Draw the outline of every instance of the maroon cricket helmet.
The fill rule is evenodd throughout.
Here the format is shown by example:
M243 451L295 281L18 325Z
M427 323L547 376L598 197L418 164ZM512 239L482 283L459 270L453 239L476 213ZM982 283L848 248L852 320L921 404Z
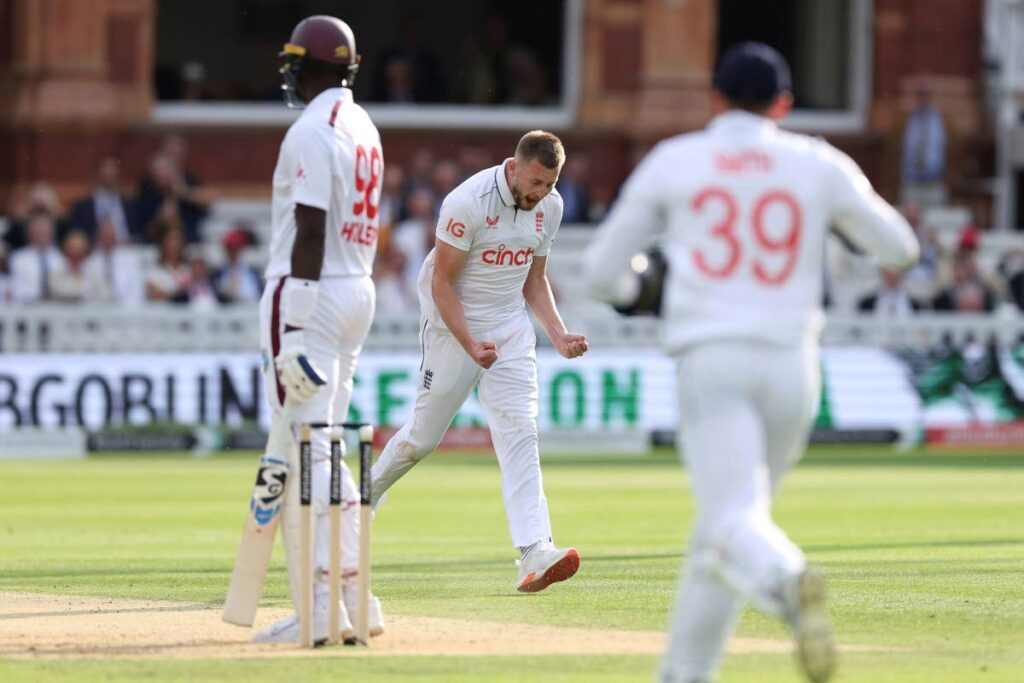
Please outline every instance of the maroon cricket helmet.
M343 21L335 17L324 15L315 15L302 20L294 29L289 40L284 46L280 56L293 55L339 65L357 65L361 59L357 53L354 35L350 27Z
M346 23L335 17L324 15L315 15L302 20L294 29L289 40L278 55L284 59L284 64L280 69L284 82L282 89L289 107L299 107L303 104L296 94L296 81L305 66L336 67L343 73L342 85L352 88L361 58L357 52L354 34Z

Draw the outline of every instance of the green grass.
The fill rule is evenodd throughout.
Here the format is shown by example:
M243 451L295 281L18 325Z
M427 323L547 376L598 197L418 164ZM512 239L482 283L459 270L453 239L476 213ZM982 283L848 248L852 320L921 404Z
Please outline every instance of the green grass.
M900 650L845 654L837 681L907 682L1020 681L1024 670L1024 456L1005 453L893 453L885 449L846 448L816 449L787 480L775 510L776 519L829 575L833 614L841 641ZM558 542L578 546L584 559L581 572L569 583L530 597L512 591L516 577L493 456L434 456L393 489L374 526L375 589L390 613L623 629L663 630L673 597L692 507L684 475L671 453L663 452L649 458L547 458L544 478ZM179 600L217 605L223 599L254 466L249 453L199 460L178 456L100 457L81 462L0 462L0 590ZM6 681L158 680L165 681L281 679L334 680L349 674L366 681L650 681L657 661L649 656L554 657L525 654L521 657L398 657L363 659L212 660L45 662L0 660L0 678ZM727 658L722 680L748 683L798 680L786 655L738 655ZM750 611L740 624L740 635L784 638L782 626ZM268 577L266 603L287 605L286 573L278 556Z

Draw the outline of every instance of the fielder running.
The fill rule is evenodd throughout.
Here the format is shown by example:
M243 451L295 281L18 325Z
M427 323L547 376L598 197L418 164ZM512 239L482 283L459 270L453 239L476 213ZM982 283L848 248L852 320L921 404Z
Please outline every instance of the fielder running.
M559 353L568 359L579 357L588 349L584 336L568 333L554 303L546 272L547 257L564 211L560 195L553 189L565 158L561 142L552 134L535 130L521 137L514 158L475 174L450 193L443 202L436 230L436 244L421 269L418 286L422 315L422 361L413 418L388 442L372 471L374 504L404 474L434 450L461 406L477 385L501 469L503 495L512 542L521 552L519 592L535 592L573 576L580 563L576 549L555 549L540 468L537 431L538 393L534 329L525 309L529 306Z
M266 288L260 304L261 343L268 400L277 414L288 397L296 423L344 421L349 407L356 362L373 318L375 299L371 271L377 245L378 206L383 165L379 133L364 110L353 101L351 87L359 62L352 30L343 22L330 16L311 16L298 24L284 48L283 89L289 106L305 107L283 140L273 179L272 231ZM316 517L314 549L315 576L313 634L317 641L327 637L328 589L326 578L330 543L340 542L328 537L329 431L314 430L311 443L313 455L312 491ZM351 637L356 601L356 577L358 565L358 493L349 468L343 464L342 568L343 572L342 638ZM289 477L294 486L287 494L282 529L292 595L298 605L299 584L297 475ZM256 633L255 642L298 642L298 623L294 616ZM372 635L384 630L378 599L371 598L369 620Z
M660 679L666 683L708 683L716 678L723 649L745 601L786 620L795 635L800 665L811 681L826 681L834 668L834 648L825 610L822 575L807 565L802 552L771 519L771 501L784 475L801 456L819 400L818 336L824 320L821 307L825 238L831 226L885 267L904 268L917 261L919 247L906 221L873 191L868 181L851 159L820 139L781 131L775 123L791 109L789 69L782 56L764 44L746 43L726 51L715 70L713 103L718 114L704 131L668 139L657 145L629 178L616 205L585 254L585 276L590 290L607 301L626 307L646 285L628 270L631 254L658 239L670 265L664 292L663 345L677 358L680 442L695 496L697 512Z

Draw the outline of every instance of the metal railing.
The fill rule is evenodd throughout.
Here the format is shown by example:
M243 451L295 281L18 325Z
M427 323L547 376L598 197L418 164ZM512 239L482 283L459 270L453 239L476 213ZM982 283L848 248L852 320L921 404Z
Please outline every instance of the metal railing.
M256 305L238 305L210 311L197 311L169 304L151 304L139 309L98 306L37 305L29 307L6 306L0 313L0 353L28 352L232 352L257 349L259 341L258 311ZM960 343L969 339L981 342L996 341L1002 344L1014 343L1024 337L1024 317L1007 307L995 314L919 314L900 320L883 320L871 314L831 314L822 339L828 345L862 344L896 347L928 347L947 342ZM565 313L594 343L607 347L654 347L658 345L659 320L652 318L622 318L595 307ZM379 313L375 319L366 346L375 350L405 350L417 348L420 325L418 315ZM543 334L537 335L542 344L547 343Z

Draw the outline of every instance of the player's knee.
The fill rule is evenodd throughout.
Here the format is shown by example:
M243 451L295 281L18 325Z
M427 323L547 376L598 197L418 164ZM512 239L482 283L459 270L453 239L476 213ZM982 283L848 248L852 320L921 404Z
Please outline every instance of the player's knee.
M524 446L535 445L538 441L538 433L536 420L528 415L521 416L505 415L497 421L497 424L492 425L492 431L511 446Z
M401 440L396 447L398 460L413 463L417 463L423 459L428 455L436 448L436 444L430 445L415 442L411 440Z
M738 507L721 510L718 514L709 516L703 526L701 536L716 546L726 545L735 537L743 534L758 524L760 515L758 511L751 507Z

